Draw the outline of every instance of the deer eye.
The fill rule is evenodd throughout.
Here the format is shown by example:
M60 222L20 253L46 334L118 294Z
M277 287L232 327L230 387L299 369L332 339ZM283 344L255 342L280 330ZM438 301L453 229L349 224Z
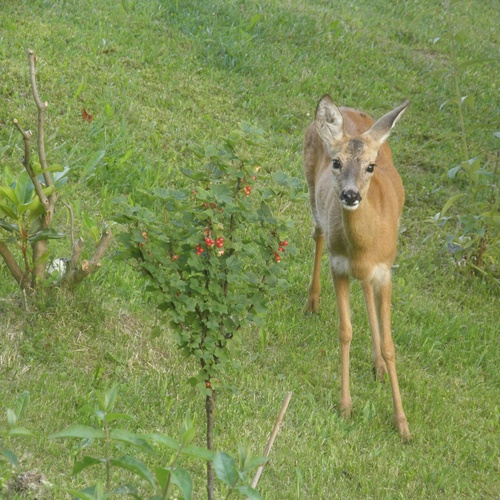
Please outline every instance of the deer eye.
M338 170L341 169L341 164L340 160L336 159L333 159L332 163L332 167L334 170Z
M371 163L373 164L369 164L366 170L369 173L373 173L375 168L375 164Z

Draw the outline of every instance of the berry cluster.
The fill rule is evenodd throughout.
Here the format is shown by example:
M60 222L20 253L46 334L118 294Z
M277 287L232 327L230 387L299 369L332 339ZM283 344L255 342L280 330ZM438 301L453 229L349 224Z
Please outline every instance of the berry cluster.
M244 191L246 196L249 196L251 194L252 186L248 186L246 187L245 187Z
M275 261L279 263L281 261L281 257L279 253L279 252L283 252L285 251L285 247L288 246L288 240L287 242L286 240L279 243L278 249L279 250L274 252Z
M216 240L214 240L210 237L206 237L205 239L205 243L208 249L209 249L215 246L219 249L218 254L220 256L224 254L223 245L224 247L224 238L220 237ZM200 256L204 251L204 247L200 244L198 245L197 245L195 249L196 251L196 255Z

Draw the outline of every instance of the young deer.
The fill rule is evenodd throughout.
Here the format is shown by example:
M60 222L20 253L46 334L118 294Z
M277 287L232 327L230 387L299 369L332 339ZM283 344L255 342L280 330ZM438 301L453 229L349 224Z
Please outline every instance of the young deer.
M352 406L349 384L349 354L352 335L349 301L349 280L351 276L360 281L364 295L372 337L373 360L375 376L382 380L387 372L391 383L394 411L394 423L402 439L410 440L411 436L402 404L396 370L394 346L391 333L390 314L392 286L391 281L391 267L395 259L399 221L404 201L404 189L400 177L393 164L390 148L385 142L392 128L406 109L409 100L385 115L376 122L362 112L349 108L336 108L329 95L325 95L318 104L314 121L306 132L304 144L304 169L309 191L309 197L314 224L315 256L312 280L309 287L307 309L312 312L319 311L320 275L323 242L326 238L331 273L334 285L339 319L339 333L341 349L341 381L340 414L350 417Z

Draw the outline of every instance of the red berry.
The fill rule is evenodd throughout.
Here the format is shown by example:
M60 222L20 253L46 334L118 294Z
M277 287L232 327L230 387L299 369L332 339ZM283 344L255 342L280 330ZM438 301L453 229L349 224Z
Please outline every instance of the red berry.
M179 259L179 255L176 254L171 257L171 261L175 261Z
M286 241L280 242L280 246L288 246L288 241L284 240Z
M213 246L214 244L214 240L211 239L211 238L207 238L206 237L205 242L209 248Z

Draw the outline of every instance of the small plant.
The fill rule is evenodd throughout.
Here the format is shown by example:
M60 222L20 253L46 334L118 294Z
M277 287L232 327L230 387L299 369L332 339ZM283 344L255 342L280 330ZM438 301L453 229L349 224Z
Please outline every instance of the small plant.
M41 100L38 92L35 71L36 56L31 49L28 53L30 72L30 78L34 101L38 109L37 160L32 160L30 143L33 133L29 130L24 130L18 120L13 121L23 138L24 144L24 171L15 176L6 166L3 173L5 184L0 185L0 254L11 274L23 292L36 292L45 279L48 258L48 240L64 238L65 234L58 232L52 227L57 204L59 201L70 210L71 222L72 255L61 277L60 283L70 287L78 284L88 275L98 270L101 264L101 259L111 239L111 233L107 228L99 239L93 256L90 261L80 261L84 243L82 238L74 239L73 230L73 214L72 207L59 199L60 190L66 181L69 169L56 164L49 165L46 157L44 124L48 103Z
M266 461L266 458L253 457L241 447L239 451L239 464L225 452L215 453L191 444L195 436L195 428L189 414L185 418L177 440L167 435L158 433L144 434L137 434L117 426L121 422L131 422L135 420L130 414L114 411L118 388L115 386L98 399L98 407L92 411L98 425L92 426L76 424L50 436L49 439L74 438L82 440L81 451L87 451L95 440L100 443L101 456L93 456L85 455L75 462L72 472L75 476L91 466L103 466L105 479L81 490L70 489L66 490L75 498L83 500L101 500L118 495L129 495L138 499L145 498L132 483L112 484L112 469L132 474L149 484L154 491L153 495L146 497L152 500L166 500L172 498L174 488L187 500L191 500L193 487L191 475L188 470L179 466L180 459L193 458L204 462L213 461L217 476L228 485L227 499L234 491L254 500L260 499L260 495L247 484L246 474ZM154 475L142 460L136 457L137 452L144 452L151 458L157 457L156 447L160 446L174 452L168 465L154 467ZM124 447L128 453L122 455ZM122 456L116 456L117 451Z
M148 287L159 309L165 312L178 344L185 354L198 362L199 372L189 380L204 395L207 420L207 449L214 450L213 435L216 393L224 383L227 366L234 361L233 356L236 346L241 340L238 335L241 329L253 323L262 324L270 296L287 286L282 261L284 256L293 252L286 239L291 224L283 215L290 201L302 195L303 187L301 182L282 173L269 173L248 156L248 147L265 145L262 131L247 124L224 140L222 147L193 148L201 165L195 169L181 168L187 179L186 186L178 189L159 189L141 193L152 198L155 211L131 203L123 198L119 200L121 213L116 220L124 225L127 230L119 236L124 248L124 257L148 280ZM214 471L209 461L207 475L208 499L213 498Z
M31 432L25 428L17 426L28 406L29 402L29 392L25 391L18 396L14 409L9 408L6 410L7 424L7 428L0 428L0 493L5 488L7 483L12 475L13 470L18 466L18 459L16 455L11 449L11 438L21 436L32 436Z
M441 110L450 105L455 107L459 130L462 161L456 166L448 170L448 177L454 180L462 181L463 191L450 197L446 202L441 211L431 219L441 227L453 227L446 237L447 245L459 266L475 273L490 277L497 281L500 275L500 244L497 236L500 232L500 195L499 191L500 181L500 152L471 157L468 141L468 128L466 124L466 109L474 110L474 98L471 94L464 96L461 90L460 81L461 72L470 65L484 63L484 60L459 62L458 55L460 45L465 39L464 33L454 29L449 5L444 3L448 29L442 36L435 39L435 44L443 39L449 40L451 65L449 73L452 97L441 104ZM456 213L451 215L450 208L456 204ZM500 138L500 131L495 131L494 135Z

